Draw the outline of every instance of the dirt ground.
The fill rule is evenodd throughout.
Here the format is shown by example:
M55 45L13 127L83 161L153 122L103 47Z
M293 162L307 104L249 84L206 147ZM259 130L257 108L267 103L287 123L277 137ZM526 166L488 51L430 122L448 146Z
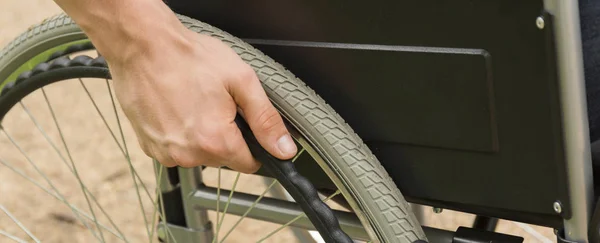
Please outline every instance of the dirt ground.
M93 219L86 200L97 201L130 242L149 241L143 215L152 218L153 206L143 187L139 186L144 208L143 214L128 165L125 160L123 146L107 86L104 80L83 80L116 138L112 137L79 81L73 80L49 86L45 91L60 125L68 150L66 150L42 92L38 91L25 99L22 106L18 105L9 114L3 123L6 133L0 134L0 203L0 210L12 213L34 236L45 242L91 242L95 238L71 211L78 210L85 212ZM0 48L31 26L61 11L51 0L1 0L0 5ZM133 164L150 194L154 196L155 180L151 161L137 147L137 142L123 115L119 111L129 154ZM499 231L525 237L527 242L555 242L552 229L505 221L500 221ZM279 226L245 218L232 236L226 242L253 242ZM452 230L461 225L468 227L474 216L447 210L440 214L435 214L428 208L425 212L426 225ZM12 242L5 234L14 235L27 241L32 241L7 214L0 212L0 242ZM261 179L251 176L242 176L237 184L239 191L260 193L265 186ZM292 232L286 229L266 242L296 242ZM76 166L77 172L94 198L84 197L80 185L71 169L71 159ZM94 205L92 209L99 222L107 226L111 225L109 218L102 213L100 207ZM228 172L223 174L222 184L227 188L233 184L235 173ZM237 218L228 214L223 225L222 234L233 225ZM105 229L102 237L108 242L119 242L118 238ZM207 184L216 184L216 173L204 173ZM78 209L68 207L56 197L66 200ZM37 186L23 178L19 172L36 182ZM51 196L42 189L61 192ZM95 228L93 221L85 220L90 228ZM38 124L33 122L29 114L33 115ZM211 211L211 217L214 223L215 216ZM17 169L19 173L15 173L11 168ZM52 147L48 141L52 142L56 148ZM41 175L42 171L48 181ZM46 132L46 137L40 131Z

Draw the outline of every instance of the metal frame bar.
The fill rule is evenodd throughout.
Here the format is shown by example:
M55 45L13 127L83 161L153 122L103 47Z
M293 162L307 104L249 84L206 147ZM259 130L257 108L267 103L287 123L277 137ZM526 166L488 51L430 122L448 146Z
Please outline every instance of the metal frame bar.
M183 208L185 213L185 217L187 229L197 232L195 235L196 237L190 242L209 243L213 241L213 228L206 209L195 208L195 204L191 203L193 196L198 189L204 187L202 179L202 167L188 168L183 168L179 167L178 169L180 180L181 192L183 200Z
M271 198L263 197L259 203L248 213L246 217L270 222L283 225L304 212L298 204L293 202ZM354 239L369 240L368 234L367 234L358 218L352 213L334 210L334 213L338 219L342 230ZM195 208L201 208L211 210L216 210L217 203L217 197L216 188L208 187L200 187L189 199L189 203ZM236 192L232 197L231 201L228 207L227 213L240 216L246 212L258 197L258 196L240 192ZM316 230L308 218L304 217L289 225L291 226L301 228L308 230ZM230 191L221 189L221 194L218 201L222 209L227 202Z
M564 221L566 239L578 242L588 242L588 224L591 214L593 190L592 165L591 161L587 115L585 84L581 42L579 5L577 0L544 0L548 12L554 16L555 30L555 37L560 95L566 162L567 166L566 170L568 187L572 216Z
M245 216L253 219L262 220L278 224L284 224L303 213L299 205L293 202L278 199L263 197L261 201ZM338 219L341 227L344 231L354 239L369 241L369 237L358 218L355 214L348 212L334 210L334 213ZM217 197L216 188L201 186L188 199L193 208L197 210L216 210L216 205ZM227 213L242 216L259 196L237 192L232 196ZM431 242L440 243L451 243L455 232L426 227L422 227L425 233ZM289 226L310 230L316 230L307 218L302 218L289 225ZM227 202L229 191L221 189L221 194L218 201L222 208Z

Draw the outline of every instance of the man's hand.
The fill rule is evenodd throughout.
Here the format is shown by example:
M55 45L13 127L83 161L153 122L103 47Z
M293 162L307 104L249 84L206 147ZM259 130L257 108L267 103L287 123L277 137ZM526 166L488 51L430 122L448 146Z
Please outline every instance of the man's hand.
M81 25L108 62L114 82L116 95L132 125L144 152L167 166L177 166L190 167L202 165L211 166L227 166L235 170L248 173L254 172L261 166L253 158L234 120L239 108L261 145L274 156L284 160L294 156L297 150L280 116L267 97L254 71L230 48L217 39L190 31L184 28L171 11L160 1L146 0L142 6L136 3L132 13L126 10L134 5L132 1L122 0L113 2L116 7L111 10L118 15L110 19L111 14L94 9L96 21L81 16L75 19ZM56 0L66 11L88 0ZM108 8L89 1L89 7Z

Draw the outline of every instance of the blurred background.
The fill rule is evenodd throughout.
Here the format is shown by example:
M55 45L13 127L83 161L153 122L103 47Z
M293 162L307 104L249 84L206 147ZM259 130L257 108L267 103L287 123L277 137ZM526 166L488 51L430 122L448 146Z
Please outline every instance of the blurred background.
M91 104L88 94L81 92L79 81L75 80L47 87L47 95L53 102L53 109L60 118L73 157L88 188L96 197L99 205L111 215L117 215L113 222L126 232L131 242L148 241L143 215L151 217L154 198L141 203L146 208L142 214L134 183L129 175L128 164L123 162L122 151L104 127L117 131L119 127L113 110L111 98L103 82L85 82L100 111L107 117L108 125L97 117L97 112ZM83 211L89 212L77 181L67 167L62 166L61 156L56 156L53 150L48 149L46 137L40 135L37 125L31 121L31 114L35 115L51 140L58 142L61 138L54 125L43 96L37 92L26 98L21 107L14 108L3 122L3 126L10 134L0 136L0 154L2 160L9 162L31 179L43 182L45 178L35 171L42 170L51 181L56 181L56 187L63 196ZM31 183L6 166L0 164L0 205L5 212L9 212L43 242L87 242L94 239L85 226L72 215L72 209ZM61 11L51 0L2 0L0 4L0 49L31 26ZM131 159L143 183L148 191L152 194L156 185L151 161L138 149L135 137L123 115L119 112ZM446 210L436 215L431 208L424 207L425 225L456 231L457 226L470 226L475 216ZM555 242L555 237L551 229L500 220L498 231L525 237L527 242ZM267 232L276 229L277 225L246 219L237 229L235 234L228 238L227 242L249 242L261 232ZM9 233L24 239L29 239L9 215L0 211L0 232ZM240 191L261 191L266 187L261 179L250 176L242 176L237 184ZM286 229L266 242L292 242L296 241L293 233ZM222 183L231 185L236 174L232 172L224 172ZM237 217L228 216L223 228L231 227ZM217 184L214 173L204 178L207 184ZM10 242L9 238L0 235L0 242ZM107 236L107 242L120 241L116 238ZM62 154L68 154L63 146L58 146ZM31 165L30 161L44 161L36 164L38 168ZM26 151L27 157L20 153L19 148ZM53 185L41 183L44 189ZM70 127L66 124L79 124ZM109 220L100 216L100 220Z

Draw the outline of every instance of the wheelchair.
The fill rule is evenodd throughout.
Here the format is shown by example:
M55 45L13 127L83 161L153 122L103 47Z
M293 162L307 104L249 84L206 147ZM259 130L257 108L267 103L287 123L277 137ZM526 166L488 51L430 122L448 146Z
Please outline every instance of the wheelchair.
M600 159L600 144L594 144L596 108L593 87L586 84L580 15L587 7L599 9L600 5L588 2L547 0L525 1L420 1L412 2L377 0L366 3L339 1L191 1L171 0L167 2L185 26L199 33L215 36L230 46L255 69L269 97L285 118L301 151L284 166L263 151L246 130L248 142L254 155L266 164L256 175L266 178L270 190L277 182L282 185L279 199L260 193L236 192L240 174L221 168L165 168L155 161L156 195L149 189L137 191L138 199L148 194L155 212L144 218L148 238L153 239L155 234L163 242L232 242L229 235L242 219L251 218L300 229L295 231L317 230L323 242L349 242L350 238L367 242L523 242L524 238L494 231L498 219L520 222L555 229L557 242L600 242L600 207L595 190L592 157ZM11 115L21 105L26 118L36 121L21 101L36 93L48 104L51 114L45 118L55 122L65 149L69 151L46 91L65 80L80 82L88 96L92 90L85 86L86 79L105 79L116 120L120 115L112 98L109 69L100 54L80 55L94 50L93 45L67 15L58 15L31 29L0 52L0 111L7 140L31 161L9 130ZM419 225L419 205L477 215L474 225L450 231ZM92 205L87 215L74 206L70 208L99 241L128 240L118 228L100 224ZM143 180L132 164L124 136L104 121L129 165L135 186ZM241 216L229 232L219 230L226 214ZM234 173L235 181L226 189L221 187L221 173ZM219 186L208 186L202 178L217 175ZM82 182L81 188L88 202L94 197ZM340 209L332 210L320 201L338 204ZM82 181L73 163L66 166ZM56 150L66 165L71 160ZM54 193L59 202L67 197ZM208 216L208 211L217 211L216 216ZM0 159L6 167L15 165ZM102 114L92 98L94 109ZM270 234L256 241L269 240Z

